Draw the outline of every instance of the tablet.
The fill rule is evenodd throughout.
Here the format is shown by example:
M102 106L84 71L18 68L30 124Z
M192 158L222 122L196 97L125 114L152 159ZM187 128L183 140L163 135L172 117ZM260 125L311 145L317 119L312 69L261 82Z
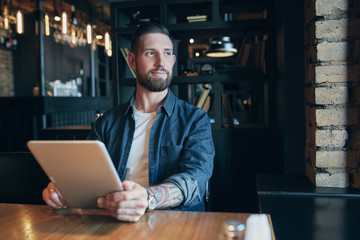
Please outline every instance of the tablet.
M95 140L67 140L63 141L57 140L44 140L46 141L31 140L26 144L31 152L51 181L55 184L69 207L80 208L97 208L97 199L111 192L123 190L121 181L105 146L102 142Z

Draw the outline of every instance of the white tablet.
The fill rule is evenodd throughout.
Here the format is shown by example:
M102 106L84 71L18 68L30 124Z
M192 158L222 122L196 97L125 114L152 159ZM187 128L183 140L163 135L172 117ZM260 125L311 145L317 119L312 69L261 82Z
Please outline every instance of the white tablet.
M76 141L68 140L64 141L60 140L49 140L41 141L33 140L26 143L31 152L51 181L56 185L63 197L69 207L84 208L97 208L97 199L111 192L123 190L121 181L105 146L102 142L95 140L86 140Z

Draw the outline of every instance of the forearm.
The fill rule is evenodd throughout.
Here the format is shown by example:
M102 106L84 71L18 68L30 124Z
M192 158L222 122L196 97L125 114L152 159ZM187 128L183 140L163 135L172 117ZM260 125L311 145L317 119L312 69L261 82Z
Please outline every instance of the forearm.
M182 192L175 184L171 183L164 183L159 185L146 187L147 190L149 194L153 196L153 199L151 205L152 205L152 209L161 209L175 207L181 204L184 200L184 196Z

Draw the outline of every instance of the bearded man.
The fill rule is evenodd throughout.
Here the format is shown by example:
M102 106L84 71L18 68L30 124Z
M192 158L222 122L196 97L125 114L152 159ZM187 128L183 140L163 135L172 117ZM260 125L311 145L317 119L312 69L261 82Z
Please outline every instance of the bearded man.
M124 191L111 193L98 198L98 207L105 209L118 220L136 222L148 211L156 209L170 209L194 211L204 211L204 197L206 185L212 174L215 151L211 131L210 119L205 111L175 97L169 88L172 78L172 71L176 58L173 52L173 45L168 31L162 24L155 22L150 22L137 28L132 37L131 44L131 51L128 55L129 66L136 72L136 91L129 101L120 105L105 113L95 121L88 140L99 140L104 142L121 179L123 183ZM53 182L49 184L43 192L43 198L46 203L54 208L62 208L67 206Z

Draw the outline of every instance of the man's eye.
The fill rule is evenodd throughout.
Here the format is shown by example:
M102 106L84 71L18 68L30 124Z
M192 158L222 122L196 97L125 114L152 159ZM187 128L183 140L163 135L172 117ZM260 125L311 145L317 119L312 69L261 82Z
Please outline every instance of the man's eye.
M172 54L172 52L165 52L166 57L167 56L171 56Z
M151 51L150 52L146 52L146 55L151 56L155 55L155 53Z

